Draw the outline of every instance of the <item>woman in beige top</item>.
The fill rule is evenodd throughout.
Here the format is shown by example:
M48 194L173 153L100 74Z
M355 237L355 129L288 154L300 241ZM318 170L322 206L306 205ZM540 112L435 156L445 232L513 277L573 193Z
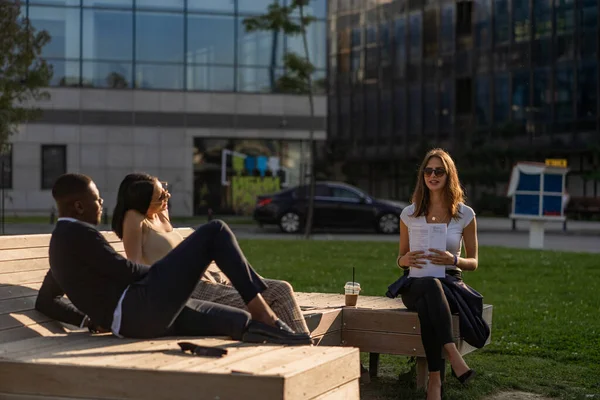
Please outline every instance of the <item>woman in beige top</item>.
M151 265L163 257L185 239L171 226L168 209L169 192L157 178L148 174L128 174L121 183L115 208L112 217L112 229L123 242L127 258L135 262ZM286 281L265 279L268 287L261 295L278 316L295 331L301 333L310 333L295 298L292 286ZM192 296L195 299L208 301L243 309L247 308L239 294L213 261L199 282Z

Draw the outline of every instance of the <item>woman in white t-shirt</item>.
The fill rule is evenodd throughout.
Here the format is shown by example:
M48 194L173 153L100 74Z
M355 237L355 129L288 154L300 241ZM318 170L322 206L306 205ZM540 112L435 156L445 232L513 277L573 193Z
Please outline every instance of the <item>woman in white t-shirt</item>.
M478 265L478 248L475 215L474 211L463 203L464 195L459 180L456 166L448 153L440 149L433 149L426 154L418 173L418 178L411 205L405 208L401 214L399 255L396 262L401 269L421 268L428 259L432 264L446 266L446 274L454 276L459 275L464 271L475 271ZM440 372L443 362L442 347L446 352L454 372L461 382L465 383L474 377L474 371L468 367L452 339L451 310L440 279L428 277L408 278L400 291L405 306L409 309L418 312L421 326L421 336L427 359L429 372L427 399L440 399L442 394L442 382ZM422 251L410 251L409 238L411 230L420 225L438 223L447 224L446 251L430 249L427 255ZM461 245L464 241L466 257L461 257Z

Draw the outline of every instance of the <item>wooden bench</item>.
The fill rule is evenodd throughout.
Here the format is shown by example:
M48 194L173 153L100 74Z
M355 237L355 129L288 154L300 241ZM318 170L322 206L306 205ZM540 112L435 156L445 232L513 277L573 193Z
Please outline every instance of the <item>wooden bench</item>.
M302 308L311 331L318 330L319 337L328 338L327 345L334 345L333 340L339 340L342 346L358 347L360 351L370 353L370 365L369 372L372 378L376 377L379 363L379 354L388 354L412 357L416 357L417 362L416 387L422 387L426 385L428 372L425 354L420 335L420 325L417 314L407 310L400 299L391 299L386 297L360 296L356 307L344 307L344 294L296 293L297 299ZM459 332L458 315L453 315L453 339L462 355L477 350L462 339ZM493 305L484 305L483 318L492 326ZM490 336L487 345L492 340ZM329 323L330 329L326 329Z
M332 324L316 325L314 333L321 345L331 343L337 346L301 346L295 347L247 344L220 337L200 338L163 338L151 340L118 339L110 334L96 335L51 320L34 309L37 292L48 269L48 251L49 235L0 236L0 398L13 400L66 399L240 399L355 399L359 399L360 362L358 348L339 347L339 335ZM229 354L219 359L193 356L181 353L176 342L183 339L206 345L229 348ZM115 249L122 252L122 244L112 233L104 233ZM324 311L320 320L326 322L331 315ZM180 231L186 235L190 233L189 229Z

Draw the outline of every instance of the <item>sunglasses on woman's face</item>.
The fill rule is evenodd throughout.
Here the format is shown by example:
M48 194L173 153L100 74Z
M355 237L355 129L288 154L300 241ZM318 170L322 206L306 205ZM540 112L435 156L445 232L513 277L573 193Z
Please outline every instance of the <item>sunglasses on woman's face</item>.
M443 168L434 168L426 167L428 168L424 168L424 175L428 177L432 176L433 175L437 177L441 177L445 175L446 174L446 170Z
M168 183L166 182L160 182L163 188L163 189L160 195L157 199L156 202L159 203L167 200L170 196L168 189Z

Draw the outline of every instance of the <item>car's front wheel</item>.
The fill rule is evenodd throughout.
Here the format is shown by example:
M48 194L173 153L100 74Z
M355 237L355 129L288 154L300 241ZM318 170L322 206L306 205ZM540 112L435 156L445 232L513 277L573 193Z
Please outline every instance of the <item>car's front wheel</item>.
M381 233L388 234L393 234L399 232L399 218L397 214L391 213L386 213L381 215L380 215L377 221L377 231Z
M300 231L301 225L301 219L299 214L293 211L289 211L281 215L279 222L279 226L282 232L287 233L296 233Z

